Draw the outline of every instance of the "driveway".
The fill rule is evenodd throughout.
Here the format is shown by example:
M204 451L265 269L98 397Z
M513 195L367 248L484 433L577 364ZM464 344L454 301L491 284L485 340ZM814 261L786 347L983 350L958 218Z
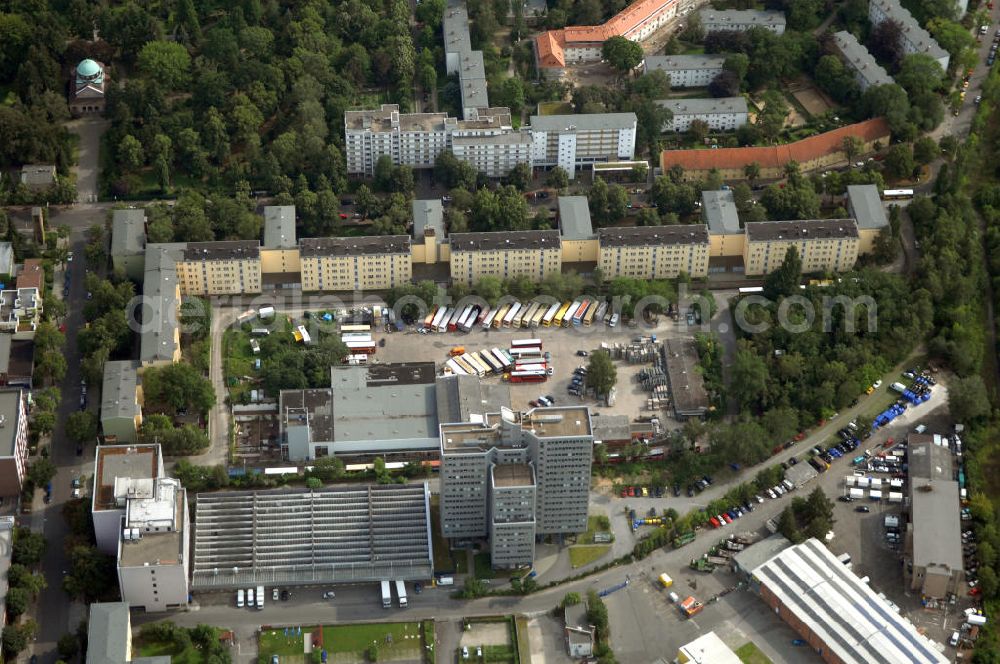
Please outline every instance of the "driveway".
M77 164L73 169L77 184L77 203L92 203L97 201L99 192L98 185L98 177L100 165L100 149L101 139L109 124L108 120L96 117L83 117L68 122L66 126L69 131L77 136L79 140L78 145Z

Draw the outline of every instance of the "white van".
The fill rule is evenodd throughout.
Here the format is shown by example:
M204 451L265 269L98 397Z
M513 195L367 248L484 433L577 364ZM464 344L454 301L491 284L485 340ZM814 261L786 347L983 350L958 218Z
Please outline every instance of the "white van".
M676 604L680 601L679 596L674 592L669 592L668 594L669 600L670 598L671 603Z
M253 588L249 588L247 591L247 607L253 607L255 603L255 594Z
M954 631L951 636L949 640L949 645L953 647L957 646L960 638L960 631Z
M264 596L264 586L261 585L256 587L256 608L259 610L263 610L265 597Z
M244 589L238 589L237 594L237 607L242 609L245 605L245 593Z

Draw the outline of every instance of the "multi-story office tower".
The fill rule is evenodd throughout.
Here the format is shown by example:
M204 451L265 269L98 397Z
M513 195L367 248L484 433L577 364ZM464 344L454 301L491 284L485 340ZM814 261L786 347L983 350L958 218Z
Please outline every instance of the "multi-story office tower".
M768 274L780 266L788 249L793 246L797 248L802 264L802 272L843 271L851 269L857 260L859 248L859 232L855 219L825 219L811 220L755 222L747 224L744 262L746 276Z
M300 261L302 290L307 291L358 290L384 290L409 282L412 275L410 236L368 236L357 238L308 238L300 240Z
M723 71L726 56L714 54L694 54L690 55L646 56L644 63L644 73L650 73L657 70L664 71L670 79L670 85L675 88L688 87L707 87L715 77Z
M561 250L559 232L554 230L490 232L486 233L453 233L450 237L451 250L450 257L451 275L453 282L472 285L485 276L492 276L504 279L524 275L536 281L542 281L548 274L561 271Z
M704 121L712 131L732 131L748 123L748 112L746 100L741 96L718 98L697 98L657 100L657 104L670 110L673 118L663 126L663 131L682 132L689 129L693 121L698 120Z
M534 536L583 532L586 528L593 439L589 411L586 407L537 408L521 415L504 408L500 413L489 413L483 421L441 425L441 519L443 536L455 541L466 541L490 537L494 566L505 567L532 564Z
M693 277L703 277L708 274L709 246L708 228L704 225L682 225L676 226L641 227L613 227L598 229L599 248L598 264L607 278L628 277L642 279L656 279L673 278L684 272Z

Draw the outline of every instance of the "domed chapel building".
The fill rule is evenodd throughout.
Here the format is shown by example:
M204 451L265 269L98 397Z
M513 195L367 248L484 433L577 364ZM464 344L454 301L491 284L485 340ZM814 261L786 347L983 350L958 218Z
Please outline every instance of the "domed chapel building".
M71 92L69 102L70 111L75 116L102 114L105 109L105 93L107 81L106 67L101 63L91 59L85 59L78 64L74 71L74 77L71 83Z

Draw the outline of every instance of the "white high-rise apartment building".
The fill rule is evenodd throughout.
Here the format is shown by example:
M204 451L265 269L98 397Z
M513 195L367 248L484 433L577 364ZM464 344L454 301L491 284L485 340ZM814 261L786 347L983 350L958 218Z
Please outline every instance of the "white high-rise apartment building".
M535 166L559 166L566 170L572 180L575 176L577 166L619 160L632 160L635 151L637 118L634 113L605 113L597 114L532 116L530 129L533 143L533 161Z

